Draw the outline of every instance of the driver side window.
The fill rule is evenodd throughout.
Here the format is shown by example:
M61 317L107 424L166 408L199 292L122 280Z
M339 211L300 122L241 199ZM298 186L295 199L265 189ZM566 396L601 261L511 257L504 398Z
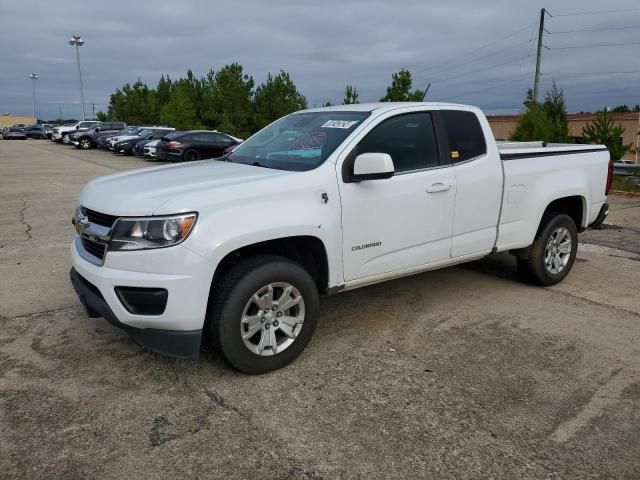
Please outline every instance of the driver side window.
M362 139L356 148L356 156L365 153L386 153L390 155L393 161L396 173L423 169L438 166L439 162L435 134L430 113L422 112L402 115L390 118L379 124Z

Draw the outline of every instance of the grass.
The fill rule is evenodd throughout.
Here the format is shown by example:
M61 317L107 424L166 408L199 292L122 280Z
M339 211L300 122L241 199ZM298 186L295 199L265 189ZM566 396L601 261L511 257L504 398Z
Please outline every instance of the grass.
M627 192L640 193L640 184L637 177L628 177L614 176L611 189L616 190L623 191Z

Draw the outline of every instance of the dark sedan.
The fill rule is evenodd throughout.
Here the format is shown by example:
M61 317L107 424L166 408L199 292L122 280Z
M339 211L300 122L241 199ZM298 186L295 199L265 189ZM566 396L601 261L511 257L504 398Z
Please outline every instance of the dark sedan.
M168 129L144 129L137 133L135 137L125 139L115 143L111 149L114 153L122 153L126 155L130 155L134 153L133 149L138 142L154 139L159 139L173 131Z
M178 162L220 157L224 154L225 150L242 142L242 140L231 136L227 134L215 131L191 131L164 137L157 146L156 157L159 160L164 160Z
M16 127L11 127L4 131L3 134L3 138L7 140L26 140L27 136L24 132L22 128Z
M36 124L38 125L31 125L23 128L23 131L28 138L32 138L43 139L47 138L47 135L45 129L42 125Z

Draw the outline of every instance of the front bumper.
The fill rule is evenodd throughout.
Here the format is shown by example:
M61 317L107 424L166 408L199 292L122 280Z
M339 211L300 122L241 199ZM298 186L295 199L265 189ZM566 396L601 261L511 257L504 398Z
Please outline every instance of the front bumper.
M70 272L70 280L90 318L102 317L117 327L125 330L138 343L153 351L167 356L179 358L192 358L198 356L201 340L202 330L188 331L176 331L152 329L139 329L120 322L107 303L98 289L79 274L73 267Z
M72 282L82 302L86 305L90 317L102 316L115 325L126 330L140 343L152 350L165 355L183 358L197 356L205 318L213 270L211 263L182 245L153 250L122 252L107 252L103 266L96 265L83 258L86 253L78 236L71 246L72 268ZM163 289L167 291L165 308L160 314L152 315L133 314L123 303L116 290L120 287L147 289Z

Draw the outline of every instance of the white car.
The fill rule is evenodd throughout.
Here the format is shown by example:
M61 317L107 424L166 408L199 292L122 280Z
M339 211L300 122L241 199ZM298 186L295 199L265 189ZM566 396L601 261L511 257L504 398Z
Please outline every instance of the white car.
M71 125L55 127L54 126L51 138L52 141L65 143L65 144L69 143L69 138L70 134L80 129L88 129L100 123L96 121L82 121Z
M512 252L526 276L539 285L554 285L566 277L575 261L579 233L608 211L606 199L611 179L609 153L604 146L565 144L534 145L513 143L497 146L486 118L478 108L453 104L416 102L347 105L296 112L273 123L220 159L134 170L95 179L82 189L73 220L77 233L71 245L71 280L91 318L103 316L152 350L175 357L197 356L203 334L234 369L253 374L277 369L295 360L310 340L318 320L321 296L481 258L496 252Z
M155 158L156 154L156 149L158 144L161 140L159 138L158 140L154 140L149 142L145 145L143 150L144 152L144 156L147 157L151 158Z

